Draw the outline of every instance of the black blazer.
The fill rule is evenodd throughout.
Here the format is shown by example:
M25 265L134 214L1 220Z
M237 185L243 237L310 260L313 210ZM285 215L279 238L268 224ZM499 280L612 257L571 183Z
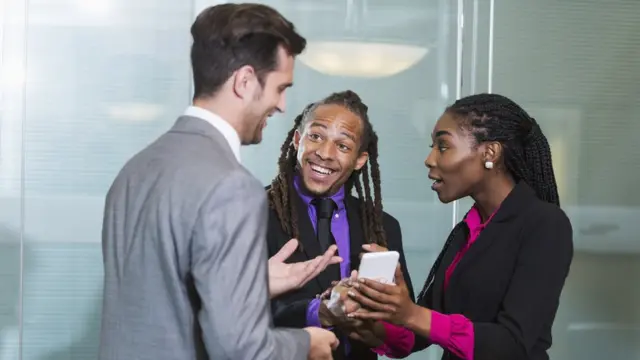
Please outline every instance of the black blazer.
M306 327L306 313L309 302L331 286L331 281L340 280L340 269L338 264L329 267L315 279L309 282L302 288L273 299L271 303L275 327L285 327L302 328ZM297 251L287 260L292 263L312 259L321 254L320 249L313 226L309 218L307 205L300 197L296 196L298 216L299 239L304 251ZM366 242L363 235L360 211L360 200L348 194L345 198L345 206L348 218L350 239L350 264L351 270L358 269L360 261L359 256L363 251L361 247ZM414 298L413 290L406 264L402 243L402 237L399 222L385 211L383 215L383 226L386 233L388 249L398 251L400 255L400 264L412 298ZM269 257L273 256L291 237L283 231L280 222L274 209L270 209L269 216L267 238ZM348 359L366 360L377 359L377 355L362 343L349 339L350 349ZM344 340L341 340L341 346L334 354L334 359L343 358L344 350ZM335 331L340 336L344 335Z
M466 242L469 230L463 221L454 228L450 244L444 248L434 266L435 279L418 301L420 305L445 314L462 314L474 323L474 360L538 360L549 359L547 352L551 345L551 330L559 303L559 298L567 276L573 255L572 229L569 219L559 207L538 199L533 189L521 181L505 199L493 218L460 261L450 278L447 290L443 291L445 273L456 254ZM423 339L417 339L415 351L425 348L429 344ZM459 359L446 350L443 359Z

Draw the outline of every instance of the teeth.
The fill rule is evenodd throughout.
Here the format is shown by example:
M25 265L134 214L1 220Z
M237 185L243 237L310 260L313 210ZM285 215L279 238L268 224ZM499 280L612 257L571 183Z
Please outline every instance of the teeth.
M319 166L311 164L311 169L319 173L327 175L330 175L334 172L330 169L329 169Z

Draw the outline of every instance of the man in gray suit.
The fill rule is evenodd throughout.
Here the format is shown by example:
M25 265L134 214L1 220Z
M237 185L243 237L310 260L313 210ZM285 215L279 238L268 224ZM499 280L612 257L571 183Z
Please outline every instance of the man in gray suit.
M333 334L320 328L298 330L273 328L268 298L302 285L336 259L332 256L335 250L306 263L287 265L284 261L298 246L294 240L267 262L266 240L267 202L263 187L240 163L240 144L259 144L268 117L285 108L285 90L292 85L294 57L303 51L307 41L295 32L292 24L270 7L254 4L225 4L207 8L198 16L191 29L193 40L191 55L195 90L194 103L170 130L128 161L111 186L106 199L103 229L103 250L105 273L103 315L100 350L100 360L277 359L329 359L338 342Z

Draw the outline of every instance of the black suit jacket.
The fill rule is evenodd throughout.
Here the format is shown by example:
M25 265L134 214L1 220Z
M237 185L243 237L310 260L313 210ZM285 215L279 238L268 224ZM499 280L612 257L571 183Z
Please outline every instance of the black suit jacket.
M572 229L569 219L559 207L538 199L533 189L521 181L505 199L493 218L459 262L450 278L446 293L443 288L445 273L457 253L466 242L469 230L465 223L461 223L456 226L450 245L445 247L440 255L441 261L435 270L435 279L419 302L423 306L445 314L462 314L473 322L475 338L474 360L545 360L549 358L547 352L551 345L551 330L559 302L560 295L568 273L573 254ZM429 344L420 338L414 350L421 350ZM446 351L442 359L458 359Z
M272 300L272 309L275 326L299 328L306 327L306 313L309 302L331 286L332 280L340 280L340 272L339 263L329 267L315 279L306 284L303 288L283 295ZM299 240L302 245L303 251L297 251L289 258L287 262L298 262L312 259L321 254L320 249L312 223L309 217L307 205L300 197L296 196L298 219ZM360 200L348 194L345 198L345 206L348 218L350 241L350 264L351 270L358 269L360 261L359 256L363 251L361 246L367 242L363 236L360 207ZM388 249L398 251L400 255L400 263L407 286L413 300L414 296L410 278L407 268L402 243L402 236L398 221L393 217L385 212L383 216L383 226L387 236ZM277 253L291 237L282 230L276 211L270 208L267 237L269 257ZM349 339L350 349L348 359L361 360L377 359L377 355L362 343ZM340 347L334 354L335 359L343 358L344 348L344 338L342 338ZM336 333L341 337L345 334Z

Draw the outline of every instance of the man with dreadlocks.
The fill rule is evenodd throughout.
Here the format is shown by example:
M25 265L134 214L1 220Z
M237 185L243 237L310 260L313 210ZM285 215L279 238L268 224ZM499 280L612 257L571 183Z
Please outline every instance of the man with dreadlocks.
M404 328L375 321L357 322L335 318L316 295L330 287L332 282L348 276L350 271L358 268L360 256L363 250L383 251L387 249L399 251L402 270L407 274L399 224L396 219L382 210L382 204L378 158L378 138L368 117L368 108L352 90L332 94L323 100L311 104L298 116L283 145L278 165L279 173L267 189L270 207L269 228L267 238L270 257L290 238L299 238L301 251L291 257L292 262L317 257L332 243L336 244L343 262L329 267L314 280L297 291L273 299L272 304L275 325L294 327L316 326L331 327L343 339L333 358L366 360L376 359L378 354L394 357L403 357L409 354L413 345L413 335ZM350 195L354 187L358 197Z
M469 196L476 202L460 223L452 231L433 267L415 305L402 279L402 274L396 274L396 287L365 280L353 290L352 297L371 311L351 314L355 319L380 319L406 326L417 334L415 350L420 350L433 343L445 349L443 359L486 360L548 360L552 337L551 331L560 297L573 255L572 226L565 213L561 210L548 141L536 121L512 100L497 94L479 94L460 99L447 109L437 122L432 133L432 150L425 162L433 183L432 187L442 202L446 203Z

